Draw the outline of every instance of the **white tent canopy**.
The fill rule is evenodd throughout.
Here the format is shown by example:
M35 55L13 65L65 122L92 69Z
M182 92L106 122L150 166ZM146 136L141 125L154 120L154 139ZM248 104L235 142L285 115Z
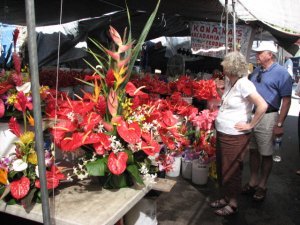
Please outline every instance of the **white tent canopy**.
M282 32L286 33L291 35L300 36L300 4L299 0L251 0L228 0L228 8L232 13L232 3L234 2L235 7L235 11L238 18L245 21L253 21L258 20L271 27ZM225 6L225 0L219 0L222 5Z

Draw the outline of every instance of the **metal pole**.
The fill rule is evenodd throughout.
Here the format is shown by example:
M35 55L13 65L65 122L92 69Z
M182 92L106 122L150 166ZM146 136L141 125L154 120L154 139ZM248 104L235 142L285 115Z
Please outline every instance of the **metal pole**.
M228 52L228 28L229 30L228 23L228 0L225 0L225 13L226 17L225 32L225 54L229 53Z
M31 88L33 99L33 103L34 107L33 112L35 122L34 126L35 134L35 148L37 152L38 158L38 163L39 175L41 186L42 214L43 212L43 224L47 225L51 225L50 214L49 201L48 194L46 176L45 157L43 137L42 123L41 108L40 95L39 88L40 90L39 79L38 67L37 50L36 42L35 19L34 0L25 0L26 12L26 19L28 34L28 45L29 59L29 63L31 82Z
M235 0L232 0L232 4L233 16L233 49L235 52L237 47L236 40L236 17L235 4Z

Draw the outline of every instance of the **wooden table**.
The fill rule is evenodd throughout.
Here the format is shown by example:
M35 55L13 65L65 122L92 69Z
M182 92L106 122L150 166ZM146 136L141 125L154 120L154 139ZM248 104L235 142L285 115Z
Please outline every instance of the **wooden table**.
M52 223L56 225L114 225L119 220L139 201L149 192L152 187L149 185L141 187L135 186L131 188L123 188L116 190L112 190L102 189L99 185L93 184L89 184L87 181L71 185L58 189L59 193L50 197L50 214L53 221ZM0 201L0 211L17 216L42 223L43 221L41 204L36 204L27 213L21 205L7 205L2 201Z

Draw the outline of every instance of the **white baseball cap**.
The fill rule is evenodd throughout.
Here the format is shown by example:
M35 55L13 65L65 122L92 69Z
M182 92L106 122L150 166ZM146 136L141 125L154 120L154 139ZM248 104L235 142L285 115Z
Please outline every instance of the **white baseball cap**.
M274 53L277 53L278 52L277 48L273 42L267 41L263 41L261 42L260 42L258 47L254 48L252 48L253 51L258 52L266 51L270 51Z

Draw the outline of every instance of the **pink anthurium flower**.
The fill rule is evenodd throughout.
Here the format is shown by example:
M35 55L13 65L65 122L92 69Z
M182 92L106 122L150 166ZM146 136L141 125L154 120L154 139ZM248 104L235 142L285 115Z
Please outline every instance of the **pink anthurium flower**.
M126 163L127 163L128 156L126 152L119 152L115 154L114 152L111 152L108 158L108 167L111 172L112 173L116 175L120 175L121 174L125 171L126 167Z
M4 103L2 99L0 99L0 118L2 118L4 116L5 112L5 108Z

